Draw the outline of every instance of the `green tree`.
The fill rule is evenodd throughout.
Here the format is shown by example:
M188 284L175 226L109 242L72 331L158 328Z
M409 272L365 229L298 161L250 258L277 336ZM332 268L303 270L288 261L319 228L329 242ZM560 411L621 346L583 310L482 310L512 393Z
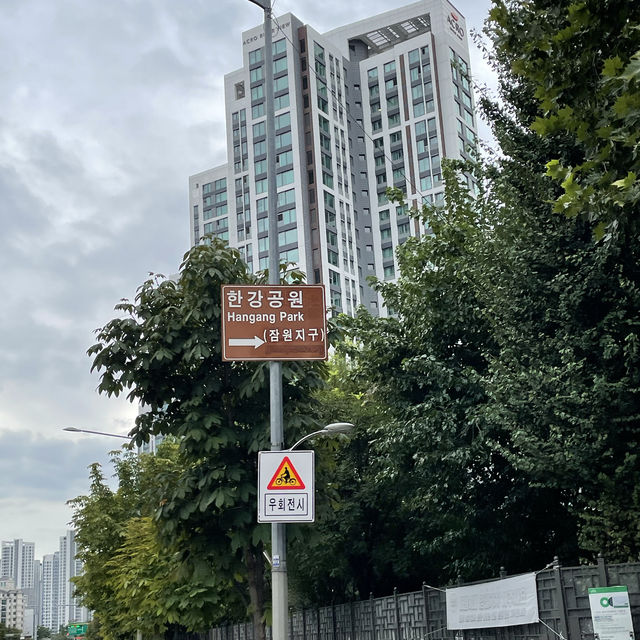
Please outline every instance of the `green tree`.
M529 475L516 467L497 445L509 436L499 424L487 421L481 410L489 401L484 382L499 347L487 310L486 290L495 261L494 229L502 214L495 188L481 191L476 198L467 193L465 173L473 169L481 185L487 178L480 168L450 163L446 169L445 208L425 208L418 215L424 235L410 239L397 251L400 274L397 283L374 283L395 315L376 319L363 311L347 324L354 343L346 349L354 364L362 389L374 389L377 401L386 407L387 424L381 425L374 438L378 463L377 486L385 492L400 534L392 560L396 580L418 586L422 580L443 581L480 577L495 574L502 563L514 571L529 569L545 557L551 557L568 537L566 510L559 502L556 488L531 486Z
M37 631L37 637L40 638L50 638L52 634L50 629L47 627L42 626L38 626Z
M320 425L343 420L351 421L356 427L347 439L315 439L311 444L316 450L316 485L317 495L316 522L299 536L293 526L289 568L292 603L297 606L320 605L330 602L368 596L369 592L386 593L389 583L394 586L395 573L389 570L398 554L397 534L401 525L394 516L395 509L387 499L391 492L382 490L375 482L379 459L375 451L376 432L386 420L384 409L376 401L374 394L361 392L350 378L351 368L345 358L335 355L330 362L328 386L316 393L316 416Z
M22 630L6 626L6 624L2 622L0 625L0 640L19 640L22 635Z
M124 302L116 307L125 317L116 318L99 330L97 343L88 351L94 358L93 368L101 372L100 391L111 396L127 392L130 400L142 403L146 411L137 417L133 434L139 444L158 432L178 438L182 465L178 472L158 475L159 498L155 515L163 543L180 550L180 564L185 577L211 576L212 583L246 596L258 639L264 636L264 545L269 535L268 527L256 524L256 493L257 451L268 448L269 427L268 365L221 361L221 288L222 284L263 282L250 274L237 251L226 248L222 242L214 239L210 245L198 246L186 254L178 279L151 278L140 287L135 302ZM310 392L323 384L324 365L292 363L283 366L285 416L285 430L295 433L310 424ZM288 273L290 279L300 276Z
M221 585L213 583L211 576L187 577L181 573L176 548L161 543L152 517L157 501L157 475L182 467L176 442L164 441L155 455L136 456L131 452L118 451L111 453L119 485L115 491L109 488L98 465L91 466L91 493L72 500L80 559L84 562L84 573L73 580L85 604L95 611L96 624L92 631L96 636L109 638L126 637L139 630L156 637L177 624L191 628L203 627L229 607L233 600L226 594L222 605Z
M489 28L505 78L511 85L511 105L519 126L516 134L536 151L526 179L511 182L509 210L522 212L504 248L498 270L517 274L511 280L494 278L502 287L491 305L492 322L499 332L500 354L492 363L487 387L492 399L487 418L506 427L511 435L504 453L537 484L562 488L567 508L580 518L579 535L583 554L593 556L600 550L616 561L640 555L637 440L640 414L639 327L640 247L637 214L636 148L638 132L637 52L640 47L640 10L633 4L618 2L534 2L496 2ZM550 181L540 180L545 164ZM528 202L528 208L514 205L515 200ZM552 212L544 206L547 200L554 202ZM511 158L516 161L523 157L522 150ZM565 212L569 221L552 213Z
M555 201L554 210L593 223L596 238L626 236L638 232L637 208L640 201L640 159L636 151L640 138L640 7L624 0L562 0L558 2L543 0L528 2L495 0L491 13L490 32L496 49L506 62L513 81L526 83L534 94L538 109L531 128L544 136L565 132L581 147L582 157L573 159L552 154L548 161L549 174L562 186L562 192Z

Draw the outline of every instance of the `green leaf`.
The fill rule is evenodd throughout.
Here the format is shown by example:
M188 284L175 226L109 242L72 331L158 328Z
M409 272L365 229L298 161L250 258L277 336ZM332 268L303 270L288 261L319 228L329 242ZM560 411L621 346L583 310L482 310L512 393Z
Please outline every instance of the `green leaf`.
M640 51L638 51L632 56L630 61L625 68L623 73L620 74L620 78L626 81L631 81L636 79L640 77Z
M616 187L622 190L630 188L636 181L636 175L634 172L630 171L625 178L612 182L612 186Z
M604 77L611 78L617 76L623 67L624 66L622 61L618 55L617 56L604 60L602 74Z

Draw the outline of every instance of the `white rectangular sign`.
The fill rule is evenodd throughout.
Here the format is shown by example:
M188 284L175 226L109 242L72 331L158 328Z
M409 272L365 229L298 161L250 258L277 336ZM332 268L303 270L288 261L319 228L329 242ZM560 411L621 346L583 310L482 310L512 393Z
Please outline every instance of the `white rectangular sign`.
M627 640L634 637L628 590L626 586L612 586L614 587L589 588L589 599L595 640Z
M538 622L539 616L535 572L484 583L446 589L447 628L453 630L472 629L513 626Z
M314 482L315 478L314 459L314 451L261 451L258 455L258 522L277 522L281 523L296 522L314 522L315 516Z

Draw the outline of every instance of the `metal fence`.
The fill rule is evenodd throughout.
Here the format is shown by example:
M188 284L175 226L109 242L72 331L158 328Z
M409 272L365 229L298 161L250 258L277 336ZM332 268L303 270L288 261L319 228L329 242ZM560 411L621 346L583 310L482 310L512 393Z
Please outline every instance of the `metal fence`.
M444 590L424 585L420 591L377 598L291 612L289 620L289 640L562 640L594 640L588 593L588 588L621 585L628 586L635 634L640 630L640 563L608 564L600 557L597 565L572 567L562 567L556 558L551 566L537 573L537 587L540 622L530 625L462 631L448 631L446 627L446 609ZM255 640L251 623L240 623L214 628L207 634L207 640ZM271 639L271 629L267 627L267 640Z

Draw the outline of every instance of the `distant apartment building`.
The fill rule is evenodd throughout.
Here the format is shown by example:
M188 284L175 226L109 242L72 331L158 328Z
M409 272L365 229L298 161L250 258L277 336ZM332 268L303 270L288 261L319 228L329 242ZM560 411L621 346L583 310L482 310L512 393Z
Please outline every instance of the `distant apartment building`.
M10 541L2 541L0 547L0 578L12 578L16 588L26 590L33 590L35 586L34 574L35 546L34 542L25 542L21 539L17 539Z
M21 620L20 628L26 637L32 637L39 621L40 605L40 563L35 558L35 544L21 539L16 539L9 541L2 541L0 548L0 580L6 581L10 580L14 586L22 594L19 600L24 602L20 615Z
M428 231L409 215L406 207L388 203L386 187L402 189L410 206L441 203L443 198L442 157L466 158L474 152L477 134L465 19L448 0L425 0L321 34L289 13L273 21L273 69L265 70L262 26L242 33L243 67L225 76L225 93L228 163L189 177L191 243L196 246L207 233L221 238L238 249L253 272L268 267L268 210L275 207L277 215L280 259L295 263L306 273L308 282L325 284L329 304L336 310L352 314L361 303L373 313L386 314L380 296L368 285L368 275L391 281L397 276L396 248L412 236L419 236ZM272 79L274 89L277 202L268 204L265 111L265 82Z
M68 530L65 535L60 537L58 569L57 594L57 621L58 627L73 622L88 622L91 618L90 613L79 601L75 594L75 588L71 580L74 577L82 574L82 562L76 558L76 549L75 534L74 530Z
M45 627L53 631L57 631L59 627L58 618L58 608L59 574L60 553L59 551L52 554L48 554L43 557L42 564L42 580L40 624Z
M22 590L17 588L12 578L5 577L0 579L0 623L10 628L18 629L24 632L24 621L26 601L26 597Z

